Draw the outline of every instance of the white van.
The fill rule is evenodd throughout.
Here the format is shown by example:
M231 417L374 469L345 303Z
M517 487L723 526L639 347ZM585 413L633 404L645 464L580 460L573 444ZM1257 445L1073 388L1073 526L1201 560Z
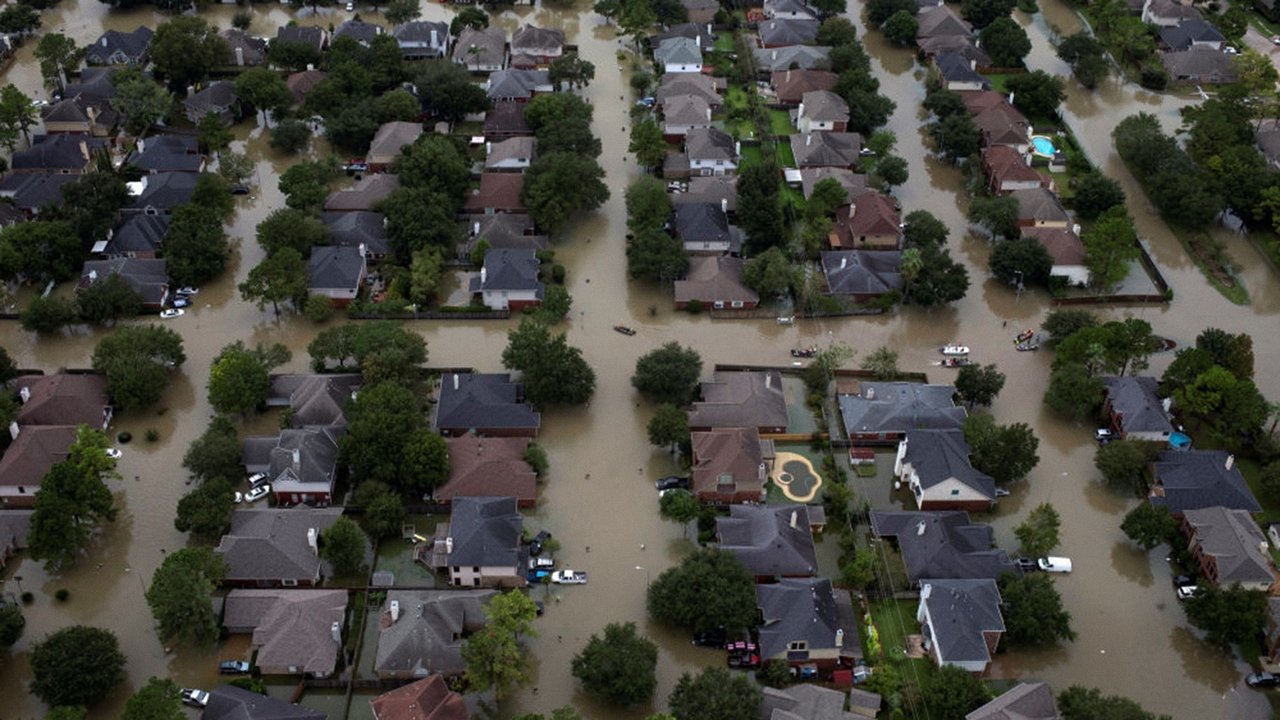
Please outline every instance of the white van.
M1038 565L1041 570L1046 572L1061 573L1070 573L1072 569L1072 563L1069 558L1048 556L1038 559Z

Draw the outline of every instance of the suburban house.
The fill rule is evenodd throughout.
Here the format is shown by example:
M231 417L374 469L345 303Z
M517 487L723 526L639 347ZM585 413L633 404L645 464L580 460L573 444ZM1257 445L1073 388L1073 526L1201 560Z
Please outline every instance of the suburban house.
M42 481L53 465L66 459L70 447L77 437L77 427L73 425L20 425L14 422L9 429L13 440L0 459L0 508L34 508L35 495ZM0 546L0 556L5 554L4 548Z
M920 55L927 59L950 54L958 55L972 62L975 70L986 71L993 68L993 64L989 55L976 45L976 38L971 35L940 35L917 40L917 45ZM931 7L943 7L942 2L937 2ZM920 0L925 3L930 0Z
M874 510L870 513L872 530L877 538L895 538L911 582L919 583L932 578L986 578L995 580L1005 573L1019 573L1017 567L1004 551L994 547L994 530L988 525L971 523L967 511L878 511Z
M894 466L895 476L910 488L919 510L949 510L988 511L995 501L995 482L991 477L975 469L969 461L971 450L960 429L941 430L910 430L899 445Z
M312 295L319 295L328 297L334 307L344 307L357 297L367 275L367 262L363 248L356 248L337 246L319 246L312 248L308 266L308 292Z
M1032 167L1030 154L1020 152L1009 146L1003 145L993 145L984 149L981 154L982 168L988 180L988 188L993 194L1000 195L1019 190L1032 190L1038 188L1052 188L1051 182Z
M1175 0L1143 0L1141 7L1141 16L1142 22L1160 27L1173 27L1189 20L1198 20L1202 19L1200 12L1194 7Z
M524 568L527 550L521 543L523 520L514 497L460 497L453 500L450 522L437 525L437 540L430 549L431 558L428 565L432 567L448 567L450 584L456 587L523 587L526 583Z
M224 64L231 67L254 67L263 65L267 59L268 44L265 39L255 37L237 28L228 28L219 33L227 45L227 55L224 59Z
M763 503L765 499L764 485L770 474L774 460L774 444L772 440L761 440L758 431L753 428L718 428L711 430L692 433L692 466L691 491L701 502L719 505L746 503Z
M478 275L471 278L469 289L471 293L480 295L483 304L492 310L521 310L538 307L542 302L545 285L538 280L540 263L533 249L489 249L485 254L483 266Z
M688 160L688 171L690 175L701 176L736 174L741 147L728 135L717 128L690 128L685 139L686 156Z
M1188 539L1188 547L1203 577L1213 585L1226 587L1238 584L1245 589L1270 593L1277 588L1278 574L1271 560L1267 539L1248 511L1215 506L1199 509L1187 509L1183 515L1182 530Z
M1052 688L1047 683L1041 682L1028 683L1023 681L1009 690L965 716L965 720L1060 720Z
M127 183L130 193L133 198L132 202L120 211L124 214L137 213L152 215L167 214L177 207L190 202L201 174L186 172L160 172L143 176L138 181Z
M379 127L373 138L365 160L370 172L383 172L400 156L404 147L411 145L422 135L424 127L422 123L397 121L385 123Z
M945 89L955 92L962 91L981 91L990 89L990 82L976 70L977 60L956 52L947 52L940 54L934 55L932 59L934 68Z
M4 568L8 560L16 553L27 548L27 538L30 528L30 520L35 510L7 510L0 510L0 569Z
M759 582L771 582L779 578L798 578L811 577L817 575L817 561L808 508L804 505L755 505L733 504L728 517L716 518L716 540L721 550L734 555Z
M809 132L789 135L789 140L794 156L797 168L831 167L851 168L857 165L860 151L862 138L858 133L836 132Z
M528 437L482 437L470 434L445 439L450 463L448 480L433 491L432 496L437 503L450 503L458 497L514 497L521 508L533 508L536 504L538 487L536 474L523 457L531 442Z
M762 9L766 18L806 19L818 19L818 13L810 6L802 0L764 0Z
M820 254L828 294L849 297L858 302L869 301L893 292L900 292L904 286L900 270L902 255L900 251L845 250L841 251L828 251Z
M512 36L510 44L512 65L516 67L544 67L563 56L565 49L565 34L562 30L554 28L541 28L531 25L525 25L516 30Z
M665 40L677 37L683 37L697 42L700 48L712 48L715 42L715 35L711 19L702 23L690 17L690 22L674 24L668 27L663 31L649 37L649 44L651 49L656 49ZM698 2L711 2L711 0L694 0ZM719 9L718 3L715 9Z
M953 385L925 384L905 382L866 382L855 383L850 392L838 392L838 400L847 435L856 444L887 444L900 442L909 430L926 429L959 429L966 416L965 410L955 405L953 399L955 392Z
M155 32L147 26L140 26L131 32L123 32L115 30L108 30L84 50L84 61L90 65L120 65L139 66L144 64L149 55L149 47Z
M807 70L816 69L824 70L830 68L829 54L832 48L821 46L796 45L765 49L756 47L753 51L758 72L769 73L784 71L794 68Z
M266 403L268 407L287 407L289 423L292 427L318 427L343 426L347 424L346 405L355 398L362 381L361 375L353 373L270 374Z
M393 174L377 173L366 175L355 182L351 188L335 191L328 196L324 208L325 212L338 212L371 211L375 205L389 196L400 184L398 176Z
M703 61L700 42L698 38L673 37L663 40L654 51L654 59L663 73L701 73L703 68Z
M326 720L327 715L323 712L230 685L222 685L210 691L208 704L204 708L201 715L201 720Z
M199 153L197 138L193 136L165 134L139 139L135 151L128 156L126 163L147 173L170 172L186 172L199 173L205 169L205 157Z
M387 592L387 601L379 615L379 633L374 668L379 677L385 679L423 678L428 676L448 678L461 675L466 668L460 652L466 637L483 628L487 620L485 606L497 593L492 590L439 590L422 591L393 589Z
M716 14L721 8L720 4L714 0L680 0L680 4L685 8L688 21L692 24L707 25L713 22Z
M338 440L344 432L343 426L291 428L283 429L277 437L250 436L242 442L242 461L248 473L265 472L270 479L271 489L279 506L286 507L301 504L325 507L332 503L334 486L337 474Z
M1011 191L1008 195L1018 202L1018 227L1047 227L1066 228L1070 226L1071 220L1056 193L1044 187Z
M328 73L321 70L306 70L289 74L286 79L286 84L295 102L301 104L315 87L328 78Z
M114 413L107 397L105 376L97 373L71 373L62 372L49 375L20 376L11 382L21 403L15 421L21 427L33 425L50 426L75 426L82 425L105 430L109 425Z
M0 198L8 199L14 208L29 217L38 216L40 210L48 206L60 206L63 201L61 193L62 186L78 180L78 176L67 174L23 174L11 173L0 179Z
M281 587L314 587L319 585L326 565L319 557L319 536L335 523L342 513L341 508L294 508L290 509L243 509L232 512L230 529L215 550L227 564L228 571L222 585L229 588L242 587L274 588Z
M65 94L63 100L54 102L41 110L41 120L45 133L50 135L67 133L89 135L96 137L105 137L113 133L120 120L120 114L110 104L110 99L92 100L80 95Z
M980 675L986 671L1004 633L1005 626L1001 611L1001 598L995 579L921 579L920 601L916 620L921 624L926 650L939 667L950 665Z
M1161 28L1158 35L1158 44L1160 49L1166 51L1180 51L1189 49L1193 47L1205 47L1218 51L1222 51L1226 44L1226 38L1212 25L1200 18L1183 19L1178 25L1170 27L1166 26Z
M169 295L169 278L167 274L167 261L163 259L150 259L126 257L104 260L86 260L83 264L81 277L76 287L77 291L83 291L99 282L104 282L113 276L118 276L137 294L143 309L158 310L166 305Z
M502 70L506 65L506 33L499 27L491 26L480 30L468 27L463 29L454 43L451 56L454 63L461 65L473 73L489 73Z
M669 98L663 107L663 136L669 140L675 141L682 140L694 128L710 128L712 124L712 108L702 97L695 95L682 95Z
M235 89L235 83L231 81L216 81L183 100L184 116L191 122L198 125L210 112L217 116L224 126L229 126L240 118L240 99Z
M381 213L366 211L352 212L325 212L321 214L321 219L329 229L331 244L335 246L354 248L364 247L366 260L372 262L381 261L393 252L386 227L385 216Z
M994 145L1009 145L1021 154L1030 151L1032 127L1028 119L1010 103L1005 95L992 91L958 92L982 137L983 147Z
M778 18L759 23L757 30L760 38L761 46L765 49L795 45L811 44L816 40L820 23L814 19L796 19Z
M457 257L469 260L472 253L482 240L491 248L504 249L531 249L536 251L546 249L548 242L547 235L538 233L533 221L527 214L519 214L502 213L493 215L478 215L466 216L463 222L466 240L459 244Z
M1167 507L1174 516L1180 517L1188 510L1217 506L1259 513L1262 509L1235 464L1235 456L1219 450L1168 450L1161 453L1150 469L1153 480L1149 494L1149 502Z
M806 168L798 170L803 196L807 199L812 196L817 184L823 180L828 178L836 180L845 191L848 198L854 198L868 190L866 175L853 172L850 168L824 167L816 168Z
M529 167L536 156L536 138L529 136L509 138L498 142L486 142L486 155L484 167L486 172L522 172Z
M684 279L675 281L674 286L675 308L685 309L694 301L705 307L715 309L732 308L755 308L759 301L758 294L743 283L741 275L745 261L738 257L724 255L710 256L701 255L690 257L688 267Z
M1109 376L1101 378L1104 386L1104 398L1103 411L1109 418L1109 427L1118 434L1119 438L1155 442L1167 442L1174 429L1168 413L1168 402L1159 397L1159 383L1156 378L1148 376Z
M367 47L375 39L384 32L384 28L379 25L366 22L357 16L338 25L333 35L334 39L345 37L353 39L358 43Z
M803 134L817 131L843 133L846 129L849 117L848 105L841 97L827 90L817 90L804 93L796 114L796 125Z
M737 177L733 175L723 175L719 176L707 176L689 177L688 182L688 187L686 191L669 196L674 205L694 203L710 203L720 205L728 214L736 213L737 205Z
M713 373L712 380L700 384L701 401L695 402L689 416L690 431L706 431L718 428L738 427L755 428L763 435L786 433L788 416L781 375L775 370L753 371L717 371Z
M935 38L946 37L972 38L973 34L973 27L961 18L951 7L944 5L939 5L920 12L917 16L918 25L916 39L918 45L923 45L925 41Z
M469 720L471 715L461 695L449 689L442 675L434 674L382 694L369 701L374 720Z
M65 134L33 136L30 148L12 153L10 168L14 174L35 173L66 174L78 175L88 172L92 167L96 151L102 147L101 142L81 135Z
M1044 247L1052 260L1050 276L1063 278L1069 285L1083 286L1088 284L1090 275L1085 262L1085 250L1083 242L1077 233L1072 229L1052 227L1028 227L1020 229L1022 237L1036 240Z
M64 89L63 98L78 99L86 103L101 108L104 112L109 106L109 101L116 96L116 91L113 78L120 68L108 67L87 67L80 70L79 76L74 82L68 81Z
M678 204L675 208L674 228L675 234L681 241L686 252L691 254L708 255L718 255L728 253L737 253L741 251L743 236L739 229L729 223L726 208L709 203Z
M481 175L479 188L466 198L464 208L467 213L488 215L500 213L526 213L527 209L520 198L523 185L523 173L486 172Z
M834 589L828 578L784 578L778 583L756 585L757 602L762 622L759 628L760 658L766 662L773 660L784 662L790 667L816 670L819 676L827 676L837 667L850 667L862 659L857 621L848 589Z
M762 698L759 720L861 720L866 717L874 719L882 703L879 695L859 690L851 691L874 699L869 702L855 702L849 693L811 684L802 683L778 689L767 687L762 688ZM850 701L851 710L844 711L846 700Z
M1193 84L1223 84L1232 83L1237 80L1237 74L1231 62L1232 55L1208 47L1192 46L1186 50L1161 53L1160 60L1169 76L1171 82Z
M421 21L413 21L393 27L392 35L397 41L406 59L411 60L442 58L448 55L450 36L448 24L443 22Z
M771 74L770 82L777 103L784 106L795 107L801 103L806 93L817 91L831 91L836 85L839 75L825 70L812 70L789 69Z
M292 43L306 46L322 52L327 46L329 41L328 32L323 28L316 26L303 26L290 24L278 27L274 42L279 43Z
M492 101L498 102L503 101L526 102L536 94L553 92L555 88L550 79L548 70L516 68L495 71L490 75L485 87L488 98Z
M720 93L727 88L727 82L722 78L717 79L702 73L669 73L662 76L655 94L657 106L665 111L665 105L671 98L684 95L696 95L706 101L713 109L717 109L724 103Z
M342 631L347 603L347 592L341 589L319 590L295 589L234 589L225 597L222 623L231 634L253 633L252 648L256 653L255 664L262 673L328 677L335 672L342 643Z
M446 373L441 380L431 426L444 437L455 437L470 433L493 437L499 436L536 437L540 426L540 414L524 400L523 385L512 382L508 374Z

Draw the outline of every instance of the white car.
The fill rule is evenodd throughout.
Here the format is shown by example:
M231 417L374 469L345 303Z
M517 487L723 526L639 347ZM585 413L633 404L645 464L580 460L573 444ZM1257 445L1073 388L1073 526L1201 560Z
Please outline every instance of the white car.
M199 294L199 289L194 287L186 286L188 287L182 287L177 290L176 294L180 295L193 296Z
M184 309L174 308L164 309L160 314L161 319L170 319L183 316L185 313Z
M202 708L207 706L210 696L207 691L190 688L185 688L181 690L181 699L184 704L194 707Z
M267 473L261 472L250 475L247 479L248 485L253 489L268 479Z
M556 571L551 574L551 581L556 584L586 584L588 580L587 573L583 572L566 569L567 570Z
M262 484L252 489L244 495L244 502L253 503L269 494L271 488L270 484Z
M123 455L122 451L116 448L108 448L104 450L108 457L117 460L121 459Z
M1050 557L1043 557L1038 560L1038 565L1040 569L1046 572L1061 573L1070 573L1072 570L1072 563L1070 558L1049 556Z
M1176 593L1179 600L1185 600L1195 596L1201 592L1200 586L1196 585L1184 585L1177 588Z

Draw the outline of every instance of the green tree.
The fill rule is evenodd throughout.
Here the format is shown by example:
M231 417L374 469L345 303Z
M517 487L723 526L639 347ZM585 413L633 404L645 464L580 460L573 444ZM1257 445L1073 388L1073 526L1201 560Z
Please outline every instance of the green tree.
M31 692L50 706L93 706L108 695L115 686L125 679L124 667L127 661L114 634L107 630L81 625L73 625L54 632L32 646L28 654L28 660L33 677L30 687Z
M240 463L241 445L235 425L227 417L219 415L212 418L208 428L198 438L193 441L184 455L182 464L193 479L206 482L216 479L231 481L239 479L243 474L243 467Z
M647 600L649 613L658 620L693 631L709 630L722 626L729 628L747 628L755 626L757 613L752 576L735 556L717 549L701 549L685 557L679 565L665 571L649 585Z
M404 469L407 489L416 493L431 490L445 483L449 476L450 462L447 445L440 435L425 428L416 428L410 436L404 451Z
M1004 386L1006 378L1004 374L1000 372L995 364L982 365L978 364L973 364L960 367L955 383L957 395L972 408L975 405L990 405Z
M596 380L594 370L585 362L579 349L568 345L565 334L553 335L545 325L526 319L515 329L508 332L508 344L502 355L503 366L522 373L527 401L541 408L548 405L563 404L585 404L594 393Z
M676 720L740 720L757 716L762 698L761 690L746 675L729 672L726 668L713 667L704 669L695 677L686 672L682 674L668 699L668 705Z
M1000 18L1008 18L1016 6L1015 0L963 0L960 10L962 17L970 22L977 28L984 28Z
M425 305L433 300L439 287L443 271L443 257L439 249L435 247L424 247L413 254L410 269L410 286L409 299L416 304Z
M199 645L207 645L217 641L220 630L217 616L213 610L212 593L226 576L227 568L225 561L208 546L195 546L181 549L167 555L154 574L146 595L146 600L158 625L157 632L163 641L187 642Z
M293 96L286 83L277 72L264 67L255 67L245 71L236 77L235 82L236 94L244 101L257 110L265 114L269 112L278 117L288 110L293 103Z
M887 346L881 346L865 357L861 365L861 369L869 371L879 380L889 380L897 377L900 373L898 365L898 353Z
M200 286L219 276L223 271L230 256L230 250L227 236L221 222L215 213L206 207L191 204L180 206L172 212L170 224L164 240L164 252L170 277L177 286Z
M815 184L811 195L805 203L804 213L807 217L832 217L839 206L849 203L849 193L840 182L834 178L824 178Z
M81 554L99 524L103 521L113 521L116 513L111 494L103 479L118 476L115 472L115 461L106 455L107 440L103 433L81 425L66 460L54 464L44 476L36 493L28 540L28 554L32 559L44 561L47 570L53 571L73 563Z
M536 443L531 443L527 446L522 458L530 467L534 472L537 477L544 477L549 468L549 461L545 449Z
M1076 179L1072 204L1078 216L1086 220L1094 220L1110 209L1124 204L1125 196L1118 182L1095 169Z
M1105 57L1105 46L1090 33L1085 30L1064 38L1057 48L1057 53L1060 58L1071 65L1073 75L1085 88L1094 89L1109 73L1110 66Z
M931 124L929 129L937 150L953 164L977 154L981 146L981 134L967 113L959 113L946 116Z
M417 73L415 85L424 109L434 112L445 121L457 122L468 114L487 110L490 104L484 90L473 82L466 69L446 59L422 62Z
M203 483L179 499L174 524L175 528L181 532L189 531L196 537L207 540L217 540L230 529L230 521L235 502L234 497L235 493L230 482L222 477L216 477Z
M276 209L258 224L256 231L257 242L266 252L268 256L273 255L283 248L291 248L303 257L309 256L312 247L316 245L327 245L330 241L331 235L327 226L318 218L301 210L290 207Z
M1055 341L1061 341L1083 328L1099 326L1100 321L1096 315L1088 310L1066 308L1051 311L1040 326Z
M146 684L129 698L121 716L122 720L183 720L186 716L182 706L179 688L171 679L151 677Z
M1195 348L1208 354L1212 359L1213 364L1221 366L1238 379L1245 380L1254 378L1254 354L1252 337L1248 333L1232 334L1217 328L1206 328L1197 336Z
M914 13L918 10L918 6L906 0L869 0L866 4L869 21L878 26L883 26L889 18L901 10Z
M307 261L292 247L285 247L267 257L250 271L246 280L238 286L242 299L255 302L260 311L269 301L276 316L280 314L279 302L288 301L296 311L300 309L305 300L309 285Z
M1020 233L1018 222L1018 215L1019 209L1017 200L1011 196L975 198L971 204L967 216L969 221L983 226L992 236L1007 239L1017 238Z
M286 154L293 155L305 150L310 142L311 134L311 129L304 121L290 118L281 121L271 128L269 143L273 149Z
M992 274L1001 281L1013 285L1017 284L1048 286L1053 263L1053 259L1040 241L1032 238L1021 237L998 242L992 252L989 261Z
M681 405L689 401L696 392L702 368L702 360L697 351L690 348L682 348L677 342L669 342L639 358L630 382L638 391L658 402Z
M647 229L638 233L627 246L626 250L628 273L634 278L658 282L669 282L683 275L688 265L688 256L681 241L658 229Z
M15 137L23 137L30 141L30 129L40 122L39 115L30 98L14 85L10 84L5 86L0 92L0 130L6 136ZM19 7L23 5L10 5L6 10Z
M635 622L611 623L604 628L603 637L592 634L586 646L572 660L571 669L573 676L579 680L588 691L616 705L629 706L648 701L653 695L657 682L655 673L658 653L656 644L637 633Z
M66 70L77 68L83 53L74 40L58 32L52 32L42 36L34 52L35 57L39 61L42 78L46 87L61 88L66 85Z
M1061 597L1049 575L1041 573L1018 575L1008 573L998 580L1007 637L1011 643L1021 646L1044 646L1060 641L1072 641L1077 636L1071 627L1071 614L1063 609Z
M688 524L699 517L702 506L691 492L681 489L672 489L664 492L660 498L660 513L663 518L679 523L687 534Z
M1069 363L1057 368L1052 373L1044 398L1045 403L1056 412L1069 419L1076 421L1085 421L1095 417L1102 402L1103 385L1100 379L1092 375L1084 365L1076 363Z
M61 221L35 220L8 226L0 230L0 252L12 259L16 264L6 258L4 270L12 277L14 273L20 274L23 278L41 283L49 281L63 281L74 277L82 265L83 257L80 240L71 224Z
M1122 532L1146 551L1160 544L1168 542L1179 532L1179 523L1172 515L1167 506L1156 505L1143 501L1127 513L1121 525Z
M994 64L999 67L1010 68L1022 67L1024 58L1030 53L1031 43L1024 29L1009 17L1002 17L995 20L981 31L979 35L982 45L991 57Z
M1024 477L1038 464L1038 439L1028 425L1021 423L1002 426L997 425L990 415L971 415L965 419L963 426L964 435L972 450L971 460L974 467L988 474L999 484L1005 484Z
M451 250L460 238L459 228L453 210L454 200L426 189L402 187L397 189L376 208L384 214L387 231L396 257L406 264L411 263L413 253L424 247L433 246Z
M627 151L634 154L638 163L647 170L651 170L661 167L667 151L667 147L663 137L661 128L656 121L651 118L645 118L633 124L630 133L630 142Z
M784 235L784 222L779 197L778 170L775 163L766 158L766 163L744 167L739 174L737 223L747 238L747 249L750 254L759 254L778 243Z
M661 180L651 176L642 176L634 181L627 189L625 195L628 228L634 233L640 233L651 230L659 230L669 221L673 209L671 201Z
M339 441L341 461L350 468L352 477L357 482L377 480L396 487L413 487L416 480L408 471L408 452L417 430L426 428L426 421L418 402L410 390L389 381L362 388L350 408L348 431Z
M1100 446L1095 455L1094 465L1102 474L1104 483L1116 491L1141 495L1146 489L1145 472L1152 459L1152 454L1144 444L1136 441L1118 440Z
M248 350L240 341L222 349L211 366L208 393L210 404L220 413L247 415L264 406L270 387L269 373L270 367L264 360L265 353ZM287 356L289 351L279 346Z
M75 303L79 317L87 322L99 325L108 325L118 318L135 316L141 311L142 297L119 274L112 274L77 291Z
M25 619L19 606L13 602L0 607L0 648L7 648L17 643L23 633L25 626Z
M557 231L575 214L596 209L609 198L609 190L603 182L604 172L593 158L565 152L555 152L539 156L526 171L521 197L535 223L549 232Z
M687 441L689 437L688 419L685 412L673 404L666 403L659 406L646 427L651 444L661 447L674 446Z
M115 405L126 411L140 409L154 403L159 399L168 383L169 370L178 368L186 360L181 337L176 332L156 325L132 325L119 328L99 341L92 356L92 367L106 376L108 394Z
M1014 105L1030 117L1041 118L1050 118L1057 115L1059 107L1065 98L1064 84L1061 79L1042 70L1012 75L1006 82L1006 91L1014 96Z
M449 198L459 198L466 192L470 179L470 162L455 141L445 136L424 133L416 142L402 149L401 155L393 164L393 170L399 174L401 182L407 187L432 191Z
M558 92L563 84L567 84L569 91L579 87L585 88L595 76L595 68L593 63L580 58L576 52L569 52L551 62L549 66L549 80Z
M743 283L755 291L762 297L782 296L803 284L803 270L793 265L780 248L774 246L744 263L742 274Z
M516 590L495 595L486 608L487 624L464 641L462 652L469 687L480 692L491 689L499 701L511 691L530 680L528 669L529 655L521 649L520 638L536 636L531 626L536 614L536 606L533 600Z
M111 102L124 118L125 131L133 135L141 135L158 122L168 117L173 110L174 104L173 95L161 85L136 70L126 70L118 72L111 80L117 92Z
M401 533L406 515L400 496L393 493L387 492L377 497L366 506L363 518L365 531L376 541L385 538L396 537Z
M922 688L922 697L924 702L930 709L930 716L942 720L962 720L965 716L991 699L991 692L978 677L955 665L944 665L929 676L925 681Z
M19 3L7 6L0 14L0 32L22 36L29 35L41 26L41 18L36 9L26 4Z
M1073 685L1058 694L1058 708L1063 720L1172 720L1171 716L1165 715L1157 716L1144 710L1135 701L1118 696L1104 696L1096 689Z
M422 110L420 101L409 91L402 88L385 93L374 101L375 115L379 123L384 123L396 121L411 122L418 120Z
M881 157L875 164L874 176L889 190L905 184L909 178L909 171L907 163L904 159L891 155Z
M1266 593L1256 590L1245 590L1237 584L1229 587L1213 586L1203 588L1185 602L1186 615L1191 624L1205 632L1207 641L1227 648L1231 645L1244 643L1253 640L1261 628L1266 626L1268 601Z
M852 556L840 565L840 582L848 587L860 590L864 589L876 580L877 558L871 551L863 549L857 549Z
M336 575L353 575L364 566L366 543L364 534L353 521L345 517L341 517L321 535L321 557L330 563Z
M407 366L416 366L426 362L427 354L425 342L421 335L404 329L397 323L390 320L363 323L345 324L327 329L316 336L308 346L312 370L321 373L328 368L352 369L359 370L374 353L393 352L401 356Z
M489 16L482 8L475 6L466 6L456 14L450 24L450 34L456 37L466 28L481 30L486 29L489 25Z
M1031 557L1040 557L1048 555L1059 543L1060 516L1051 504L1043 503L1033 509L1025 521L1014 528L1014 533L1019 542L1020 549L1023 555Z
M904 219L903 236L905 246L922 249L929 248L937 248L944 245L949 235L949 230L945 224L926 210L917 210L908 213Z
M156 28L149 50L151 60L158 74L167 81L171 90L184 92L186 87L202 81L209 75L210 71L221 63L228 53L226 42L204 19L194 16L179 16L162 23Z
M408 23L415 20L421 16L421 9L419 3L414 0L391 0L384 11L384 16L388 22L394 26ZM464 10L472 8L468 5Z
M338 172L336 165L322 161L306 161L292 165L279 176L278 188L285 196L286 205L291 208L307 211L318 211L323 204L328 192L328 184L337 178Z
M903 10L898 10L886 20L882 27L882 31L887 39L894 44L900 46L908 46L914 43L919 29L918 20L913 11Z
M1111 288L1123 280L1129 274L1129 263L1139 256L1136 233L1132 220L1125 211L1122 204L1103 212L1082 238L1085 248L1085 264L1089 271L1091 285L1104 290Z

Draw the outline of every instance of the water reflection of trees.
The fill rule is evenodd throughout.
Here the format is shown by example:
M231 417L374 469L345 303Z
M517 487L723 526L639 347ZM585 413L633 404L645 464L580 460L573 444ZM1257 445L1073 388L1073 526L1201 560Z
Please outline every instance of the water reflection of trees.
M1218 693L1227 693L1240 681L1247 669L1242 662L1238 668L1233 655L1227 654L1220 648L1206 642L1186 627L1180 626L1172 629L1170 636L1170 645L1179 656L1184 670L1185 677L1195 682L1205 685ZM1238 715L1224 714L1223 717L1242 717Z
M1144 587L1150 587L1154 582L1154 577L1151 567L1150 553L1127 541L1119 541L1113 546L1111 554L1111 566L1121 576ZM1154 552L1164 552L1158 548Z

